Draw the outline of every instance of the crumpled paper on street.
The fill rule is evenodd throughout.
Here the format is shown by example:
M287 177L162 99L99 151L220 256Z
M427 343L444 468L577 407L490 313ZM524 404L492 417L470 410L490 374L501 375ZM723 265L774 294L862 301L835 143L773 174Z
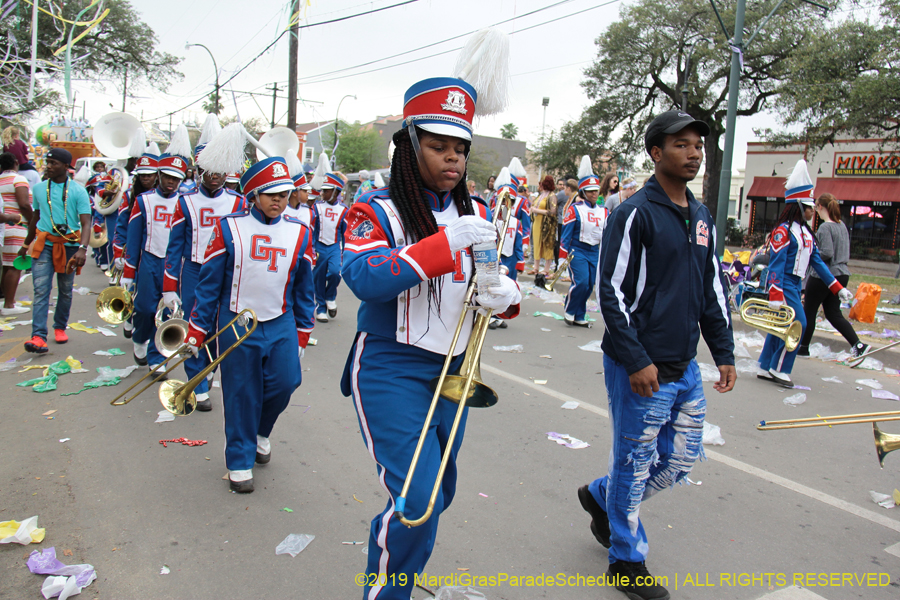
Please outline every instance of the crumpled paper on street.
M289 554L294 557L305 549L315 538L315 536L310 534L289 534L276 548L276 555L285 554Z
M104 327L97 327L96 329L102 334L107 337L116 337L116 333L109 329Z
M735 330L733 336L735 343L739 343L748 348L759 347L760 349L764 345L765 339L760 333L759 331L755 330L748 332L740 330Z
M874 398L890 400L900 401L900 397L893 393L889 391L881 389L872 389L872 397Z
M806 394L802 393L798 393L793 395L783 398L783 403L788 406L797 406L803 403L807 400Z
M56 551L54 546L43 550L32 552L27 561L27 566L32 573L46 575L52 575L43 582L41 591L45 598L50 598L58 596L62 600L81 593L82 589L86 587L97 578L95 568L89 564L65 565L56 558Z
M520 344L516 345L504 346L493 346L493 350L500 352L517 353L524 353L524 346Z
M548 432L547 435L549 440L555 441L559 444L572 449L582 449L590 447L590 445L583 441L566 434L560 434L556 432Z
M38 516L34 516L21 522L15 520L0 522L0 544L15 543L26 545L30 543L38 543L42 542L45 536L45 529L37 527Z
M883 494L873 491L869 492L872 501L886 509L894 508L900 501L900 490L895 489L892 495Z
M603 353L601 346L602 342L601 340L595 340L579 347L580 350L591 352L599 353Z
M724 445L725 441L721 434L720 427L712 424L704 420L702 443L705 445Z
M883 389L883 385L878 381L874 379L857 379L856 383L867 386L876 390L880 390Z

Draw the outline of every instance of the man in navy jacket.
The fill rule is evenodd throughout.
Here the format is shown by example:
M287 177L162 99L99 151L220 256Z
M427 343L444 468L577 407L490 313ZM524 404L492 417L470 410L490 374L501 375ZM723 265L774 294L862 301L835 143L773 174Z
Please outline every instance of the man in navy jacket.
M736 380L731 320L715 245L715 224L707 208L696 200L686 185L697 175L703 156L703 136L710 134L708 125L674 109L657 116L645 132L645 145L656 171L644 187L610 215L603 237L597 292L606 328L603 341L605 380L613 429L613 445L607 475L578 490L579 502L592 517L591 532L609 551L611 585L637 599L668 600L669 593L651 578L645 565L649 544L638 514L643 500L685 478L696 460L703 456L702 433L706 406L699 367L694 357L701 332L721 373L714 387L720 394L731 390Z

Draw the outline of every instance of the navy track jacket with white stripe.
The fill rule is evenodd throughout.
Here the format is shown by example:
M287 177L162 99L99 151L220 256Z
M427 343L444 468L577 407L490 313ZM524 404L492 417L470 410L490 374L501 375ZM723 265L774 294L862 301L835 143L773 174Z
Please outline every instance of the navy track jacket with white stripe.
M694 358L701 330L717 366L734 364L734 347L731 320L719 260L715 253L715 224L708 210L687 190L691 221L688 227L678 206L673 203L653 175L642 189L611 213L604 232L598 279L598 295L606 329L602 343L602 350L632 374L656 362L682 362Z

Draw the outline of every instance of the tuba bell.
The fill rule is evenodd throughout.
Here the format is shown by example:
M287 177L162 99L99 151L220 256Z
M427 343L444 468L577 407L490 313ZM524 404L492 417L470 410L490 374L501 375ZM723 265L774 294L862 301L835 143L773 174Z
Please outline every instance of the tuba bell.
M788 352L795 350L799 344L802 334L802 326L800 322L795 320L795 314L794 309L786 305L777 310L769 307L768 302L757 298L750 298L741 304L740 315L743 322L766 333L782 339Z
M118 165L113 167L108 171L112 181L106 185L102 196L95 206L97 212L105 216L112 214L118 210L121 204L125 192L130 185L130 177L127 171Z
M92 230L91 236L89 240L88 245L92 248L100 248L108 243L108 237L106 225L104 222L101 226L101 231L98 233Z
M297 134L287 127L278 126L271 129L259 138L256 152L258 160L262 160L269 156L277 156L286 157L290 154L296 156L300 148L300 142Z
M104 157L119 160L129 159L131 145L138 131L142 126L139 120L132 115L122 112L113 112L103 116L94 128L93 137L94 144Z

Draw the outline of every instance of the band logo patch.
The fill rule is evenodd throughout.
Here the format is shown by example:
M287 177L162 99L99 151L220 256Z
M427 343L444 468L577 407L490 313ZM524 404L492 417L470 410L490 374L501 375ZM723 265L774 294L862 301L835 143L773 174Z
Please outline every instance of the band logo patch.
M276 162L272 166L272 173L273 177L287 177L288 173L282 164Z
M443 109L452 112L465 115L468 112L465 103L466 99L464 94L460 91L456 90L449 90L447 100L441 105Z
M350 233L351 238L358 239L370 239L371 234L374 229L374 226L370 220L366 219L355 226Z
M708 248L709 240L709 233L707 224L702 220L697 222L695 239L697 244Z

